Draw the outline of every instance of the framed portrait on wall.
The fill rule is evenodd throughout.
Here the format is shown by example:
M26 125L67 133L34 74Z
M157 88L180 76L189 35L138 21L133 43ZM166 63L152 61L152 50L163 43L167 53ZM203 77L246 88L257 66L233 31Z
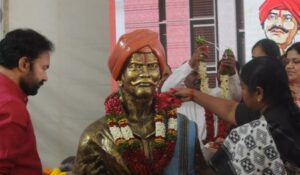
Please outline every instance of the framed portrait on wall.
M253 1L244 1L245 21L245 34L246 54L246 58L251 58L251 48L256 41L263 38L267 38L272 40L276 42L280 48L282 55L289 46L295 42L300 41L299 29L300 19L300 0L255 0Z

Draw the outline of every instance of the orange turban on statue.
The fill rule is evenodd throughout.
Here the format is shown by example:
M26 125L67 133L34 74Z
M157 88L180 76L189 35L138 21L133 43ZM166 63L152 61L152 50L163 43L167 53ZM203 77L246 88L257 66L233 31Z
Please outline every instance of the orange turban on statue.
M163 72L166 66L165 53L164 49L158 38L158 34L157 33L147 29L139 29L126 34L125 34L121 36L109 57L108 65L111 72L112 76L117 81L127 61L131 56L131 55L144 47L149 47L156 56L158 59L159 64L161 73Z
M295 18L298 24L300 23L300 0L265 0L265 2L261 5L259 9L259 13L260 23L263 24L267 17L268 17L269 13L272 9L283 10L288 10Z

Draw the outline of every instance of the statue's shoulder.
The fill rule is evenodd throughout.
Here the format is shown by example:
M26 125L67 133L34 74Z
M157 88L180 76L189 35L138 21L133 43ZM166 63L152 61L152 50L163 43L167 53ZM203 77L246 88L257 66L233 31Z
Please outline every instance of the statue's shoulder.
M130 174L128 173L122 173L128 171L124 163L122 163L122 157L118 152L117 145L114 143L112 135L110 133L109 128L106 122L106 118L104 117L95 121L88 126L84 131L80 139L76 157L76 159L73 171L80 175L87 174L91 175L106 174ZM104 173L106 172L113 172L111 173Z
M99 119L90 124L85 130L84 132L88 132L92 131L95 132L99 132L104 130L108 130L109 129L107 123L107 121L104 115L103 117L102 117Z
M81 147L86 147L84 146L90 145L91 142L96 144L101 143L103 139L112 141L112 137L110 133L108 125L107 125L105 117L102 117L89 125L83 132L80 139L80 143Z

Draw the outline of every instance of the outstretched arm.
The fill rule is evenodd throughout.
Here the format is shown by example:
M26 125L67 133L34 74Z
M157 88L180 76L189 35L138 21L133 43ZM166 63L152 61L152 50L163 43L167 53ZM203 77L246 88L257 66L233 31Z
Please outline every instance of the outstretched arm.
M185 88L182 89L178 89L176 90L178 91L174 92L174 95L180 98L181 100L186 101L191 101L191 100L207 109L215 114L222 119L232 124L236 125L235 112L238 105L237 101L223 99L221 98L211 96L196 90Z

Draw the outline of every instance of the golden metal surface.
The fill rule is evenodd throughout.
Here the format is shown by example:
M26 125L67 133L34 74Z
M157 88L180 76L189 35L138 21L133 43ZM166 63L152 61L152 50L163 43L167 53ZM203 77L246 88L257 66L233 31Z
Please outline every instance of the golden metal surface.
M153 53L135 53L128 62L127 66L124 71L121 77L121 81L122 101L127 114L128 121L134 135L137 139L141 141L144 152L147 157L152 161L152 153L153 147L151 143L154 139L155 135L154 124L154 118L155 112L152 106L153 98L153 94L160 79L159 65L157 59ZM74 173L81 175L87 174L91 175L106 174L131 174L127 167L114 142L104 117L91 125L85 130L80 140L76 161L74 167Z
M128 62L121 76L120 88L122 93L122 101L130 126L135 137L137 139L141 142L145 155L151 162L153 158L152 155L153 145L152 143L155 137L154 117L155 113L153 105L153 95L156 89L156 87L160 79L160 73L158 61L156 57L153 53L134 53ZM81 137L79 145L73 172L77 175L98 175L102 174L127 175L131 174L121 155L117 150L117 147L114 142L105 118L101 118L101 119L93 123L86 129ZM200 149L199 152L202 156Z

